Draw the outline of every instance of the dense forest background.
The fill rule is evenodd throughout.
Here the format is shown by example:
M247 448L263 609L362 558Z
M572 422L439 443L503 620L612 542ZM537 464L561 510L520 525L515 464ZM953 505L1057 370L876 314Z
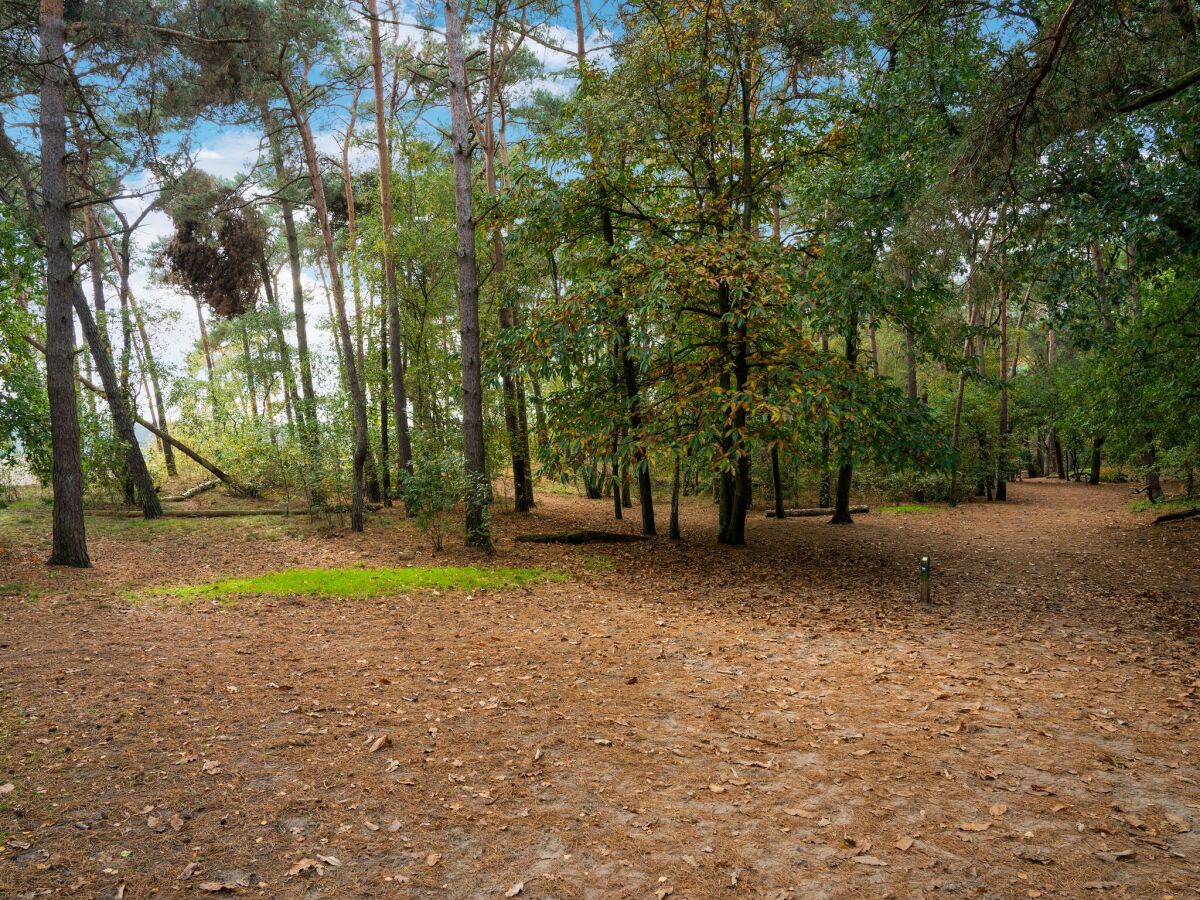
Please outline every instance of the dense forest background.
M1017 473L1136 482L1153 503L1168 478L1191 496L1200 455L1200 46L1198 5L1187 0L1017 2L782 0L657 0L599 7L501 0L427 7L381 2L4 2L0 6L0 463L54 488L54 562L87 565L84 504L127 503L157 517L162 485L214 478L238 493L269 496L362 526L370 504L397 502L433 530L462 503L468 544L489 545L489 509L529 510L540 491L574 490L677 537L681 495L711 495L721 543L742 544L750 504L832 507L834 522L849 522L852 494L920 501L1001 500ZM248 164L233 178L207 173L203 148L229 129L257 136ZM169 215L170 234L143 241L148 221Z

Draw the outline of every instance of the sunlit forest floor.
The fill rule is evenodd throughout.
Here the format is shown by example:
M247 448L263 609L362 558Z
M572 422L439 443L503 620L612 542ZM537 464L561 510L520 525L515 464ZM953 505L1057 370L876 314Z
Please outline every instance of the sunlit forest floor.
M544 491L532 517L499 516L497 553L486 558L450 543L440 555L393 511L374 516L365 535L323 533L302 519L90 520L91 572L46 569L48 509L17 507L0 512L0 896L122 897L219 894L278 897L620 897L1195 896L1200 889L1200 668L1200 519L1151 528L1148 514L1129 511L1130 487L1030 481L1012 486L1009 502L859 516L853 528L753 514L746 549L717 548L712 506L695 498L683 510L684 541L568 546L513 543L513 534L583 528L636 529L637 513L614 525L609 504ZM144 590L302 566L498 565L567 575L504 587L429 587L345 601L308 597L164 598ZM916 569L921 553L933 556L935 607L918 603Z

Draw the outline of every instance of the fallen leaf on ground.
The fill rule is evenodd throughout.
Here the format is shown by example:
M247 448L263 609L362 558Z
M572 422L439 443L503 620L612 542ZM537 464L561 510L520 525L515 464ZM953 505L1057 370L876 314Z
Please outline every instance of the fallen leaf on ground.
M515 897L523 892L525 886L524 882L518 882L506 891L504 897L509 898Z
M902 851L908 851L913 845L914 841L913 837L905 836L898 839L893 845L895 849Z
M288 871L288 876L293 876L310 871L317 865L317 861L306 857L299 860L290 867Z
M811 819L818 817L818 813L807 809L796 807L784 809L784 813L789 816Z

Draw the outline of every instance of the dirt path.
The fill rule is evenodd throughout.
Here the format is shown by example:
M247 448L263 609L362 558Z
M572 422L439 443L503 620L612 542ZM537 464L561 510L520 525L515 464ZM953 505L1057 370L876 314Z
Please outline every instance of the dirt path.
M569 581L513 590L353 601L279 600L164 608L124 600L125 589L302 565L387 564L419 541L406 524L387 518L363 536L320 538L278 523L127 527L93 538L94 572L47 572L43 542L8 532L0 568L0 782L15 785L0 801L0 896L138 897L222 893L276 897L505 897L608 898L1007 896L1191 897L1200 893L1200 680L1195 642L1200 613L1200 522L1151 529L1124 508L1126 489L1029 481L1013 487L1009 504L973 504L929 514L862 516L854 527L754 518L745 550L721 550L712 543L712 507L698 503L685 510L686 541L558 548L501 541L492 565L536 565L572 573ZM610 526L607 505L549 495L529 522L502 519L502 531ZM916 556L934 556L936 609L916 604ZM438 559L476 559L453 549Z

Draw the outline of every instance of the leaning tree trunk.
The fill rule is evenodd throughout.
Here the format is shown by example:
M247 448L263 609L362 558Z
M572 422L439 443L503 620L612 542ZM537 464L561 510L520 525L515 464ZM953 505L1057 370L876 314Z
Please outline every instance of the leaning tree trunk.
M71 250L70 215L65 167L66 141L64 71L64 33L62 0L42 0L40 10L40 56L42 81L40 99L41 156L46 250L46 376L50 418L52 454L53 516L51 564L89 567L83 511L83 485L79 424L74 378L74 329L72 313L73 280Z
M129 236L127 231L122 242L122 250L119 255L110 237L105 239L110 256L119 269L122 295L127 302L141 343L141 355L144 362L144 374L148 373L151 390L148 401L157 413L158 425L164 433L169 432L164 401L152 348L149 341L144 319L135 297L129 285L129 261L128 244ZM163 453L168 476L176 477L178 473L172 445L169 441L160 438L160 443Z
M334 245L319 163L310 124L286 77L278 79L300 134L313 195L314 213L323 241L344 360L347 386L352 405L354 432L354 449L352 466L351 529L358 532L364 531L364 504L363 500L364 472L368 450L367 420L364 395L356 361L353 340L347 315L343 285Z
M74 307L100 377L118 438L124 443L126 466L134 484L145 519L152 519L162 516L162 508L134 431L132 418L122 395L118 378L107 348L81 288L75 283L73 291Z
M462 40L462 25L456 0L448 0L444 3L455 199L462 380L463 437L466 474L469 482L466 509L466 541L469 546L490 548L491 541L487 518L488 498L483 423L478 296L478 274L472 196L471 154L466 64Z

